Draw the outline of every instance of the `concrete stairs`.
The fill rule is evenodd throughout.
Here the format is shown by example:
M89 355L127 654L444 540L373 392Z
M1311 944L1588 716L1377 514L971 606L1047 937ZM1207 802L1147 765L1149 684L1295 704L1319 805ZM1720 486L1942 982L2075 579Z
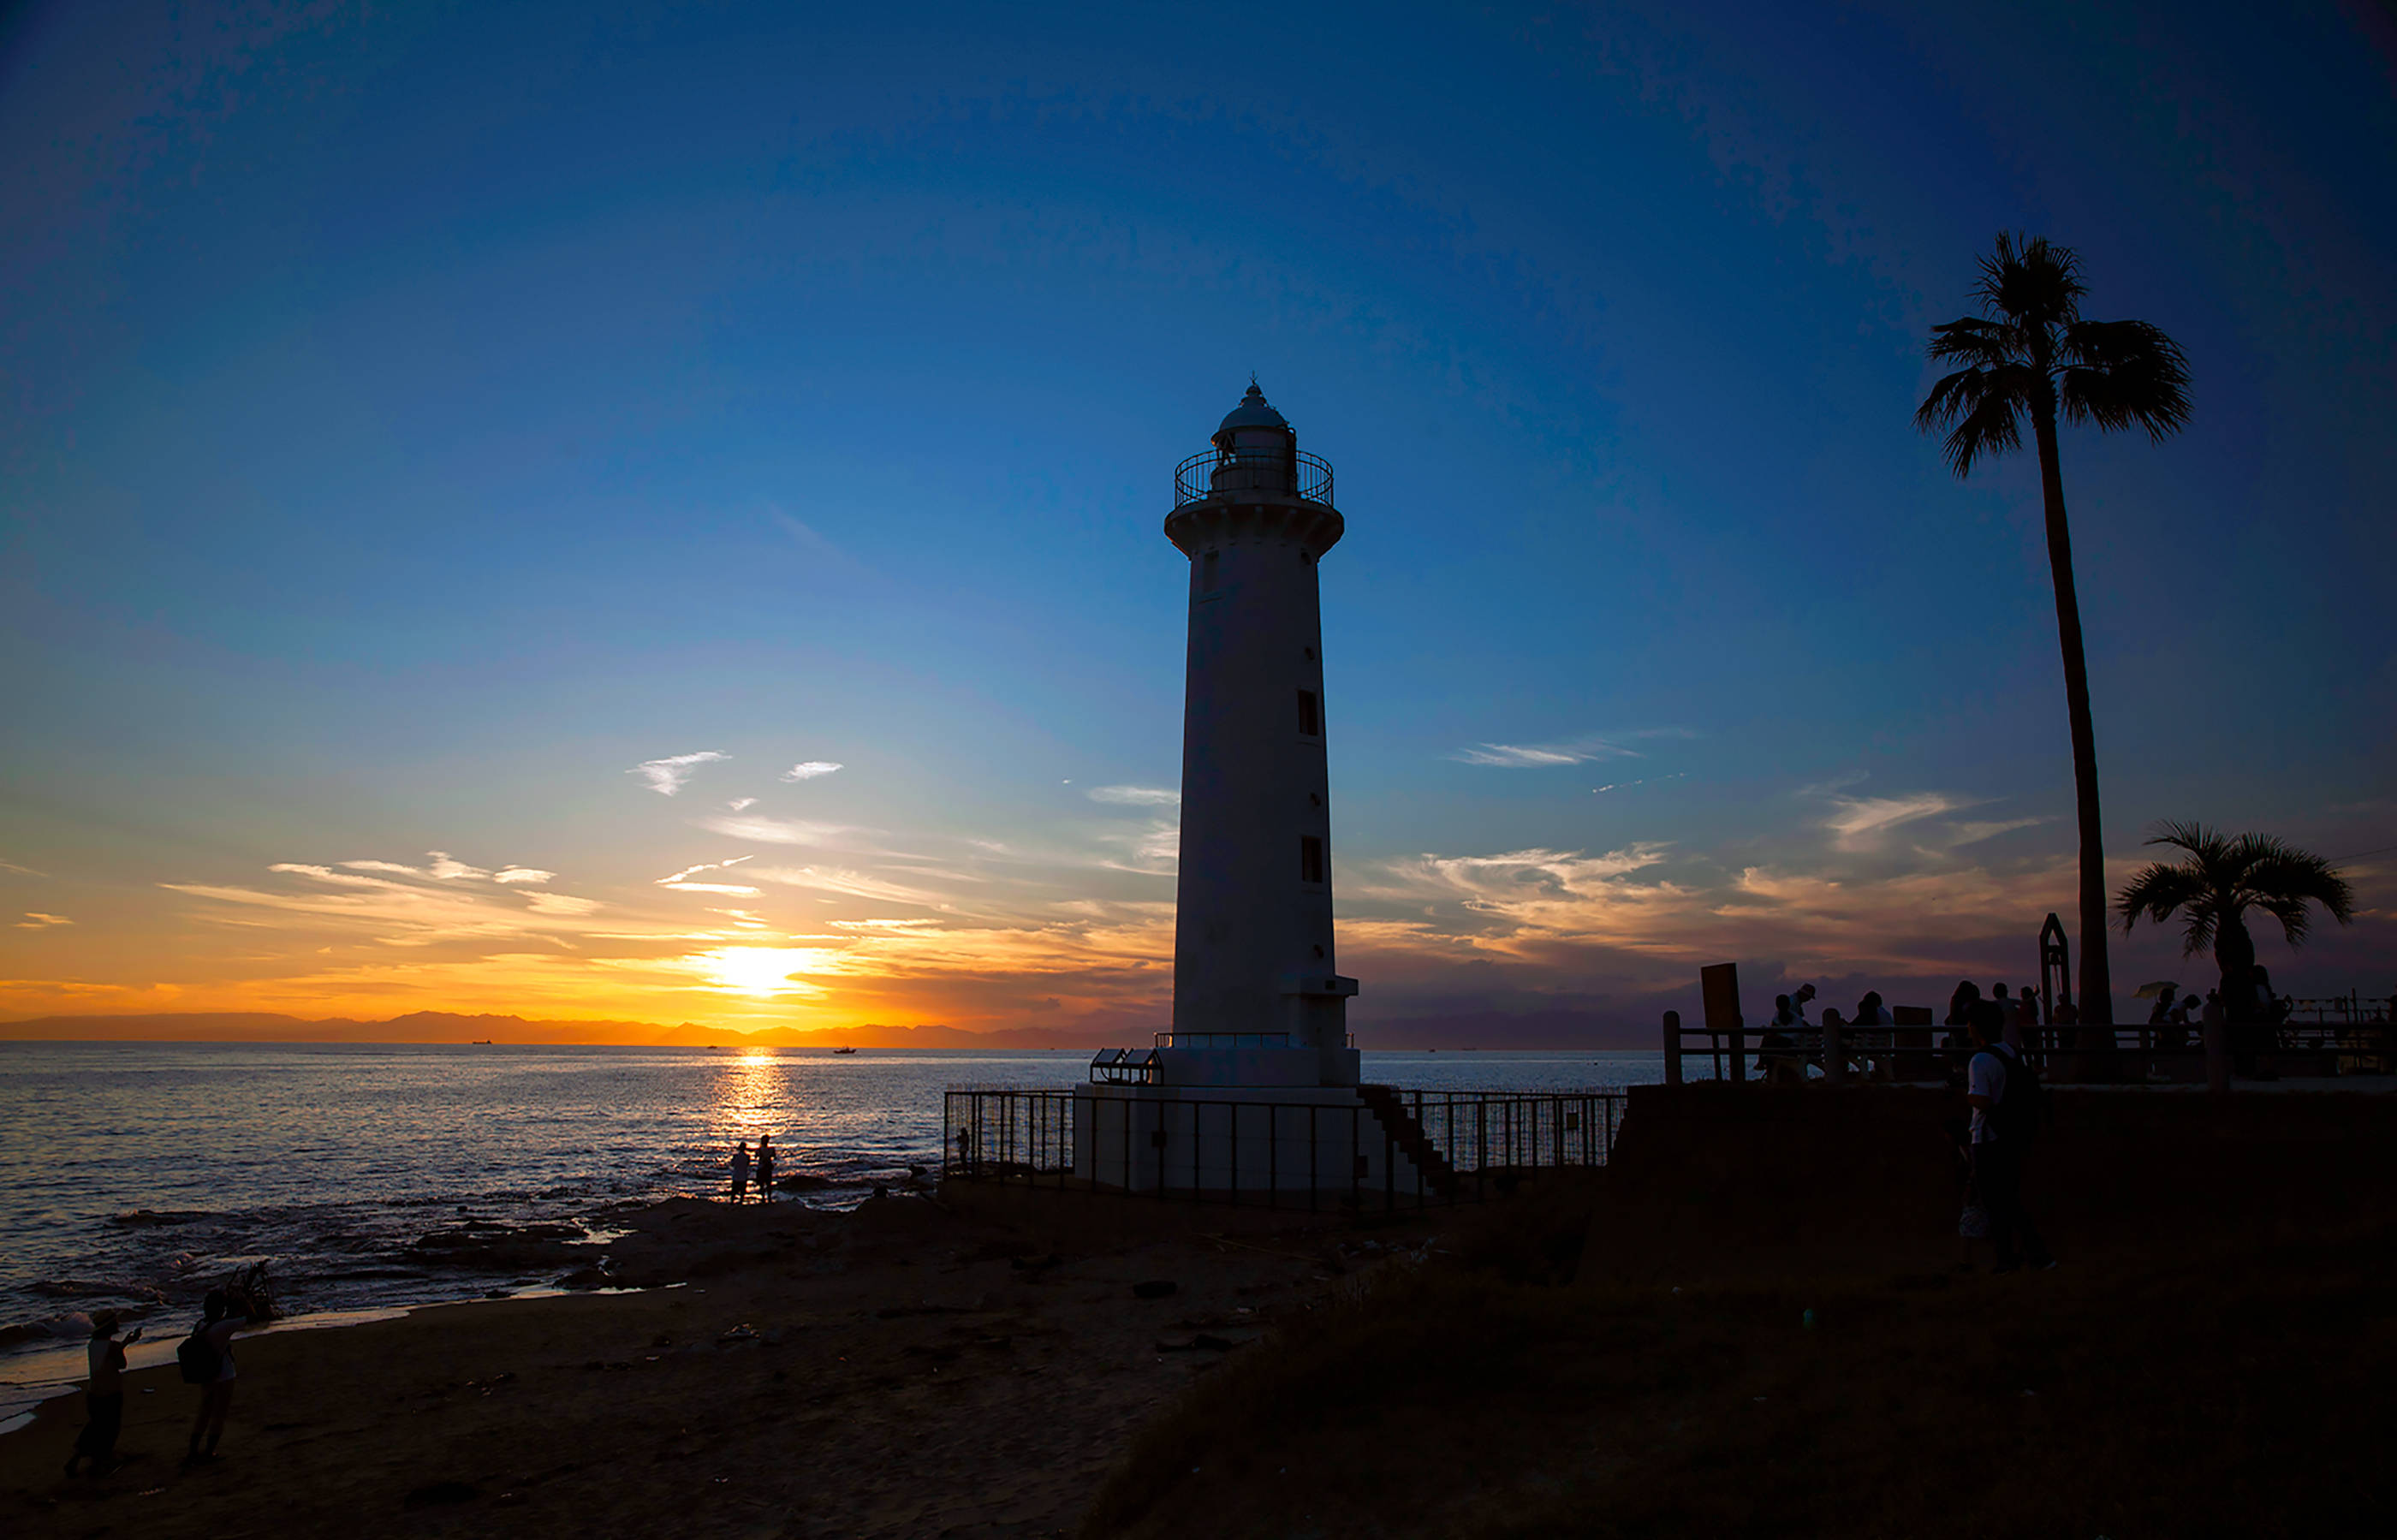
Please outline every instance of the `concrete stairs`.
M1444 1198L1454 1196L1459 1186L1459 1177L1451 1162L1430 1139L1419 1121L1389 1086L1364 1083L1357 1088L1359 1096L1398 1150L1406 1156L1431 1191Z

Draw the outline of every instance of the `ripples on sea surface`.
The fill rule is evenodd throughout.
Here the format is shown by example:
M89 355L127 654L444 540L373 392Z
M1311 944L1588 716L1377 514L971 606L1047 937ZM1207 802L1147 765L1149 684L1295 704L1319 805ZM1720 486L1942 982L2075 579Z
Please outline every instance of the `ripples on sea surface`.
M437 1045L10 1043L0 1047L0 1330L20 1348L57 1347L77 1313L111 1306L179 1332L196 1292L255 1260L267 1262L288 1310L312 1312L461 1297L550 1279L426 1266L408 1248L423 1235L466 1223L576 1223L602 1232L610 1206L722 1189L730 1145L771 1132L784 1173L824 1180L804 1201L847 1207L913 1164L938 1165L943 1091L954 1085L1072 1085L1086 1079L1087 1051L694 1050ZM1662 1078L1658 1053L1366 1053L1367 1078L1423 1089L1544 1090L1646 1083Z

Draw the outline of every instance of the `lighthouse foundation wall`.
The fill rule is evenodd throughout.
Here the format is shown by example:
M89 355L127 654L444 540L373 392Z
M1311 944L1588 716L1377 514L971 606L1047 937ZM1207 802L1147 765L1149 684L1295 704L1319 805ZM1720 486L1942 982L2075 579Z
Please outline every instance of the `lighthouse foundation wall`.
M1401 1141L1405 1131L1388 1125L1356 1090L1343 1087L1103 1084L1074 1088L1073 1132L1074 1175L1096 1186L1136 1192L1301 1194L1346 1192L1410 1198L1433 1196L1429 1181Z

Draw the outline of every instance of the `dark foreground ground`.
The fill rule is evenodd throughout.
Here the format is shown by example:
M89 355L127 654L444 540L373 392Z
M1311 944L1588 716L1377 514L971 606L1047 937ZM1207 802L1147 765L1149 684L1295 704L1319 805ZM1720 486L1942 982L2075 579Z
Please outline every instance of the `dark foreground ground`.
M76 1401L0 1442L0 1532L14 1535L2313 1535L2381 1532L2397 1402L2397 1227L2390 1199L2397 1101L2275 1097L2220 1110L2199 1099L2064 1098L2034 1182L2065 1268L2002 1278L1952 1272L1954 1200L1934 1097L1749 1091L1653 1095L1635 1105L1614 1170L1394 1226L1241 1230L1221 1211L891 1200L851 1217L674 1204L652 1212L619 1261L636 1278L689 1279L674 1291L456 1307L352 1331L268 1336L242 1348L242 1393L219 1466L177 1468L189 1390L164 1375L137 1380L126 1445L140 1456L107 1481L61 1480ZM1145 1279L1173 1279L1172 1296L1140 1298Z
M1242 1359L1151 1424L1085 1519L1086 1535L1422 1535L2260 1536L2386 1533L2397 1425L2397 1227L2389 1221L2397 1105L2334 1096L2216 1110L2196 1098L2159 1106L2099 1094L2065 1098L2037 1173L2050 1231L2068 1265L2044 1274L1953 1273L1954 1186L1941 1158L1937 1098L1882 1091L1868 1104L1791 1092L1775 1105L1704 1097L1633 1109L1618 1167L1599 1180L1480 1213L1447 1243L1455 1255L1343 1304L1277 1354Z

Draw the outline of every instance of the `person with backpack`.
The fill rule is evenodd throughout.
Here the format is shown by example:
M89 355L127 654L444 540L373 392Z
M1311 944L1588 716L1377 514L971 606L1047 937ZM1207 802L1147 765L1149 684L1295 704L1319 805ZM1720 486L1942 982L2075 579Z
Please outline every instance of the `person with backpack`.
M2025 1264L2037 1270L2056 1265L2023 1205L2020 1187L2024 1158L2042 1119L2044 1099L2035 1070L2002 1040L2003 1013L1992 1001L1977 1001L1967 1011L1965 1025L1975 1048L1966 1071L1974 1190L1985 1209L1997 1273L2009 1273Z
M189 1440L186 1465L214 1460L232 1399L235 1376L233 1338L242 1322L232 1314L229 1298L222 1290L210 1290L204 1300L204 1319L179 1347L177 1355L182 1380L202 1386L201 1400Z

